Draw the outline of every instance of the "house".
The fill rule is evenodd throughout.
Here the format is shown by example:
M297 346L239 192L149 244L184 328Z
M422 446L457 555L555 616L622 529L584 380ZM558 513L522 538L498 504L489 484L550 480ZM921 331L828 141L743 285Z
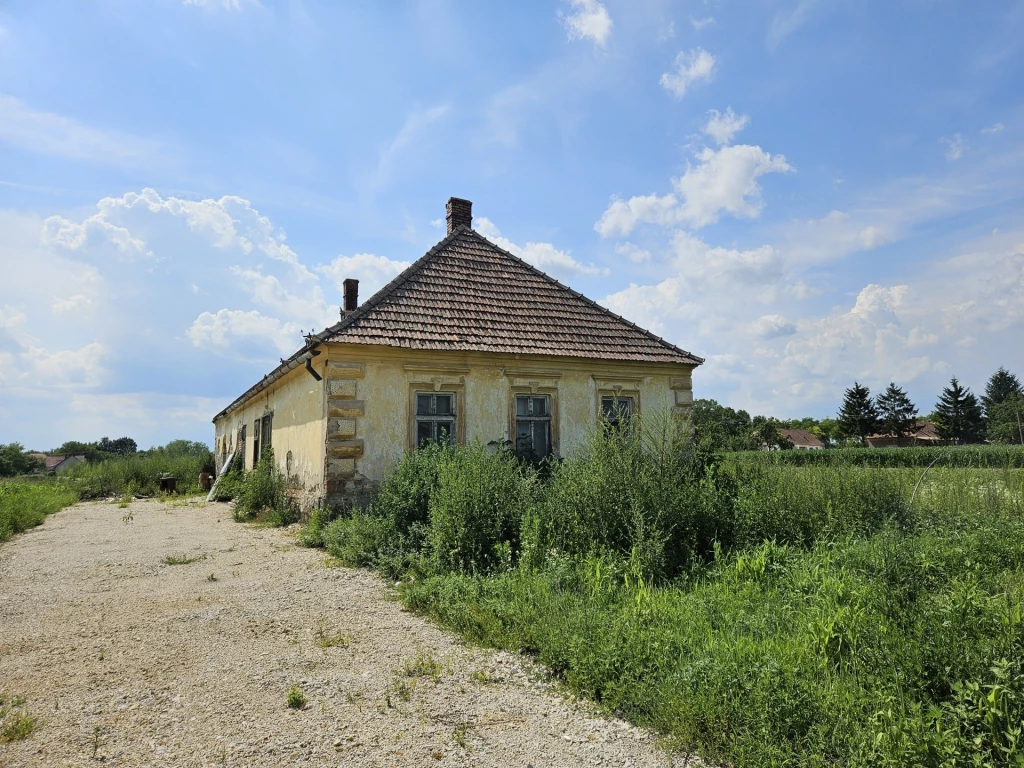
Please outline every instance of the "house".
M871 435L866 438L867 445L872 448L895 447L924 446L939 446L947 444L938 434L934 424L924 420L917 420L910 433L899 440L892 434L879 434Z
M825 448L824 443L819 438L809 431L802 429L780 429L779 432L792 443L793 448L799 450L820 450Z
M691 373L703 360L630 323L485 239L472 228L471 202L452 197L447 204L447 236L365 303L359 304L357 279L345 280L341 321L321 332L307 336L304 345L214 417L218 470L232 453L240 451L247 469L255 465L262 447L270 445L300 507L363 503L404 454L427 441L506 442L522 454L563 456L581 444L602 415L614 421L621 415L663 409L686 414L692 402Z
M44 454L31 454L35 457L40 457L44 464L44 471L47 475L51 473L58 474L62 474L75 466L86 462L86 458L82 455L64 456L52 456Z

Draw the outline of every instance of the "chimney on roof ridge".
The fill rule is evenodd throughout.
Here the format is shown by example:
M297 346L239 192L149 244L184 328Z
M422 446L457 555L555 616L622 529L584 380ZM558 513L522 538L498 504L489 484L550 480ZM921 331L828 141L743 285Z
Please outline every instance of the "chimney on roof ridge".
M350 278L343 281L343 298L342 315L353 312L358 308L358 279L352 279Z
M472 202L468 200L452 197L448 201L446 207L447 235L450 235L460 226L472 227Z

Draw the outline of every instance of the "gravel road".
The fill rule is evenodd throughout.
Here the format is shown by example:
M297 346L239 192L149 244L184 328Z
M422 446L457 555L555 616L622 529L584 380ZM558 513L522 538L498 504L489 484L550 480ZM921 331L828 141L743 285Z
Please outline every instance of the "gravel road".
M296 548L292 532L233 523L228 505L137 501L126 509L103 502L79 504L50 517L45 524L0 545L0 697L24 696L24 710L40 718L41 727L26 740L0 745L0 766L509 766L669 766L686 764L663 753L648 733L602 716L546 683L520 657L468 647L428 622L403 611L386 584L370 572L332 567L322 551ZM308 699L303 709L289 709L285 699L293 685ZM193 561L168 565L169 557Z

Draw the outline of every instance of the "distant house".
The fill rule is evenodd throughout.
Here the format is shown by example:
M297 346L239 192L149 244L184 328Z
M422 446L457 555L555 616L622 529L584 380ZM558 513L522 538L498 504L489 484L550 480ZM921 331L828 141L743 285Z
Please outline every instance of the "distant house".
M820 450L825 448L824 444L819 438L809 431L802 429L779 429L780 433L792 443L794 449L803 450Z
M877 434L866 437L867 446L874 448L895 447L926 446L936 446L945 445L946 441L939 437L935 425L925 420L917 420L910 433L899 440L892 434Z
M471 202L452 197L447 206L447 236L369 300L359 304L357 279L344 280L344 301L340 322L308 338L303 346L214 417L217 468L240 453L246 469L252 469L265 447L273 446L274 457L302 508L362 503L406 453L428 442L505 443L528 458L560 457L585 444L588 432L603 419L615 424L621 417L665 408L685 416L692 405L691 373L704 360L634 325L536 269L472 230Z
M61 474L67 471L73 467L86 461L86 457L82 455L66 456L51 456L43 454L33 454L36 458L41 458L45 465L44 473L51 474L49 473Z

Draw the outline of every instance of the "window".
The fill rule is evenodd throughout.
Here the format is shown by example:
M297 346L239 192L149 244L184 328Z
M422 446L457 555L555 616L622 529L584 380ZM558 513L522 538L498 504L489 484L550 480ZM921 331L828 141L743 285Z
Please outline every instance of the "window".
M253 435L253 443L252 466L255 467L259 460L261 448L261 419L257 418L254 422Z
M261 421L261 451L272 446L272 425L273 413L265 414Z
M634 412L633 402L633 397L609 396L601 396L601 411L603 419L614 428L619 428L623 422L628 422Z
M241 465L244 469L246 436L246 425L244 424L239 427L237 446L237 450L241 463Z
M552 452L551 439L551 417L550 400L548 395L515 395L515 416L516 452L519 457L531 459L541 459L547 457Z
M440 443L448 441L454 442L456 438L456 405L454 393L428 393L416 392L415 397L415 443L417 447L427 443Z

